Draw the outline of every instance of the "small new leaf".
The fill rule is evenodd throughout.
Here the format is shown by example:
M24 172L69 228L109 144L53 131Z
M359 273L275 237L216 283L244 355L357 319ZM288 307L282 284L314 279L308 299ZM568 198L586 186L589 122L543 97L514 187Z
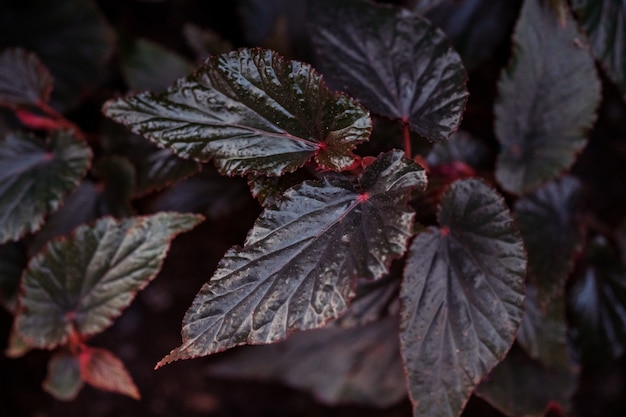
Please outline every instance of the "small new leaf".
M431 227L418 235L411 245L400 293L401 309L400 337L402 353L406 368L410 395L414 405L414 415L457 417L480 380L503 358L512 344L523 314L524 282L526 259L522 241L514 226L510 213L503 199L492 189L480 180L469 179L453 183L441 199L438 216L441 228Z
M242 49L233 52L210 58L194 74L179 80L163 94L145 93L106 102L103 110L106 115L130 128L133 132L144 135L160 146L169 148L181 157L194 159L203 162L213 159L220 173L242 175L250 173L278 175L295 170L313 158L323 168L342 171L354 162L352 150L357 144L368 140L372 127L368 112L348 96L330 91L325 85L321 76L308 64L296 61L288 61L272 51L260 49Z
M382 155L353 183L341 174L330 175L320 182L306 182L287 191L281 201L263 212L248 236L243 248L231 248L220 262L214 276L203 286L184 318L182 331L183 343L156 366L180 359L186 359L215 353L237 345L270 343L284 339L291 332L319 327L345 310L353 296L357 278L377 279L387 273L390 262L404 253L412 231L414 212L406 203L411 189L425 189L426 177L421 166L403 157L403 153L397 150Z
M48 366L48 372L46 378L43 383L42 388L56 398L63 401L71 401L78 395L84 384L81 374L79 358L67 351L62 350L55 353L50 359Z
M0 105L14 107L27 105L34 106L41 102L48 102L53 84L53 78L50 73L35 54L20 48L11 48L0 53Z
M19 301L20 309L16 318L16 325L19 332L32 346L51 349L66 342L70 334L75 331L84 336L97 334L112 324L113 320L131 303L137 292L144 288L156 275L168 250L171 241L177 234L191 229L202 220L202 216L174 213L160 213L155 215L118 220L103 218L91 226L80 226L71 236L50 241L43 250L30 261L23 277L21 297Z
M97 388L104 390L126 395L136 400L140 400L140 394L130 375L121 360L106 349L88 347L79 355L80 369L80 373L85 382Z

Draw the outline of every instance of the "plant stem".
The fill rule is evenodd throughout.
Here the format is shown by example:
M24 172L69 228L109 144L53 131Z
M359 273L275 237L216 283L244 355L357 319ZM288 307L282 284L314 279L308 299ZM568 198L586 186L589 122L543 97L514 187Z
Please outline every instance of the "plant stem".
M411 158L412 154L411 145L410 128L408 119L407 118L403 118L402 120L403 124L403 128L404 144L405 155L407 158Z

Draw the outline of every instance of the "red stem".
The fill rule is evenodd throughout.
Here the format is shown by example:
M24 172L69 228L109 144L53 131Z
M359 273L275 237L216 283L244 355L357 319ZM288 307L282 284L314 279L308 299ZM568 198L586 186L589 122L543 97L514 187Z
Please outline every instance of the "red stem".
M405 155L407 158L411 158L412 154L411 146L410 127L409 122L407 118L403 118L402 120L403 124L403 128L404 144Z
M76 136L81 139L85 140L85 135L79 127L75 124L66 118L60 113L43 101L39 101L37 104L38 108L57 122L59 127L63 128L67 128L73 131Z

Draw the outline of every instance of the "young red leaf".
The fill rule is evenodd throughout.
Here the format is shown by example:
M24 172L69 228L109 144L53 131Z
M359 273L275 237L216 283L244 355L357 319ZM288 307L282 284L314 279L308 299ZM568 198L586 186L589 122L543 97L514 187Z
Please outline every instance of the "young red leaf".
M243 248L231 248L220 262L214 276L203 286L184 318L182 331L183 343L160 362L157 367L175 360L192 358L218 352L237 345L270 343L281 340L294 331L320 327L343 312L353 297L357 278L377 279L385 274L392 259L402 256L412 232L414 212L406 203L412 189L425 189L426 178L422 167L403 157L402 151L396 150L382 155L364 171L354 184L341 174L330 175L320 182L306 182L287 191L281 201L263 212L249 234Z
M68 237L51 240L39 254L32 258L23 277L21 295L19 301L20 308L15 322L19 332L32 346L50 349L65 343L73 332L86 336L97 334L112 324L113 320L131 303L137 292L144 288L157 274L172 240L177 234L191 229L201 221L202 217L197 215L170 213L160 213L155 215L122 219L103 218L91 226L81 226Z
M64 349L55 353L50 359L48 366L48 373L42 385L43 389L59 400L68 401L72 400L78 395L84 384L81 374L79 358Z
M317 0L309 2L313 36L326 75L338 88L346 89L374 113L409 123L411 130L432 141L447 139L458 127L467 100L466 75L459 55L453 50L444 34L425 19L404 9L357 0Z
M11 132L0 139L0 212L0 243L18 239L27 233L36 231L40 228L47 212L57 209L67 194L76 188L90 165L92 153L87 145L67 132L58 131L44 141L26 133Z
M496 179L504 189L512 193L521 194L529 192L557 176L572 165L576 156L586 144L585 133L593 124L596 118L595 111L600 101L600 82L597 76L593 60L584 44L584 37L579 33L576 23L567 11L561 16L548 1L526 0L523 7L514 32L514 54L499 81L499 101L495 107L495 133L502 146L496 169Z
M160 146L167 147L180 156L204 162L213 159L219 171L224 174L242 174L256 173L274 176L293 171L314 157L320 166L334 170L341 170L351 165L355 157L351 151L357 144L368 140L372 126L368 112L348 96L330 91L325 85L321 76L308 64L296 61L288 61L272 51L260 49L242 49L237 51L210 58L190 76L179 80L163 94L144 93L106 102L103 109L105 115L129 127L133 132L144 135Z
M401 307L400 340L406 369L410 395L413 402L415 415L458 416L478 383L505 355L512 344L523 314L524 282L526 259L522 241L514 226L509 210L501 197L483 181L471 179L454 182L442 197L438 214L440 228L430 227L416 237L410 248L400 293Z
M125 395L137 400L141 398L139 391L121 360L106 349L88 347L79 354L80 370L80 374L85 382L97 388Z
M0 53L0 105L12 107L22 106L26 105L35 106L40 102L47 102L50 96L53 84L53 78L47 69L35 54L20 48L11 48Z

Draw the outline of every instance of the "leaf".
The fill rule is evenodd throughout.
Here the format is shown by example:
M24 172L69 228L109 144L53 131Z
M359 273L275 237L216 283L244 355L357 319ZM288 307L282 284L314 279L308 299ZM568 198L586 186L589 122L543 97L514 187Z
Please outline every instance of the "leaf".
M406 392L397 338L394 334L397 330L397 319L389 317L381 321L347 329L332 327L294 334L285 341L277 344L261 346L246 346L220 359L208 368L212 376L231 378L243 378L281 381L290 386L312 392L316 398L327 404L333 405L344 404L357 404L374 406L384 408L392 406L405 397Z
M28 233L38 230L41 226L47 213L58 208L66 195L77 187L81 179L86 173L91 161L91 151L85 143L75 138L68 132L56 131L45 142L29 134L13 132L0 139L0 194L3 198L0 203L0 243L18 239Z
M158 367L176 360L193 358L225 350L238 345L270 343L285 339L292 332L320 327L343 312L354 293L357 278L376 279L387 273L390 262L403 254L412 231L414 212L405 204L412 188L423 189L426 184L425 174L420 166L402 156L402 152L397 150L382 155L364 171L355 185L342 175L336 174L318 182L306 182L287 191L282 201L262 213L247 237L244 247L232 247L221 260L213 277L202 287L184 318L182 332L183 344L159 362Z
M96 84L108 59L113 51L114 32L92 0L58 0L52 8L47 0L4 1L0 7L0 49L17 45L36 53L54 77L54 90L52 94L52 104L59 110L65 110L75 105L84 94Z
M436 143L428 154L426 160L429 166L437 166L451 164L458 162L462 162L476 169L483 167L490 159L490 151L487 145L473 136L469 132L459 131L452 135L448 141Z
M465 85L466 75L460 57L450 46L444 35L426 20L404 9L375 4L356 0L346 0L339 3L331 0L310 1L312 36L326 75L338 88L347 90L374 113L394 119L400 119L409 124L410 129L431 141L447 139L458 128L468 95Z
M339 326L346 328L365 325L382 320L390 316L396 316L399 309L398 296L401 278L400 274L395 274L393 270L389 275L374 281L363 279L358 282L356 289L356 295L347 311L333 323Z
M617 255L611 251L607 241L601 237L597 237L591 244L586 255L587 264L581 275L574 283L570 292L570 305L572 313L572 333L573 339L585 364L600 364L623 355L626 348L626 268Z
M476 395L487 401L507 416L516 417L543 417L551 403L559 403L565 405L569 404L571 395L576 387L576 377L571 372L560 370L550 370L545 368L539 363L530 359L524 352L514 347L504 360L490 374L477 388Z
M127 158L114 155L104 157L100 159L94 164L93 173L99 180L97 187L106 201L110 202L110 206L121 216L130 215L134 212L130 203L130 199L135 189L136 177L136 172L134 166Z
M22 337L16 330L14 325L9 335L9 339L4 353L6 357L15 359L23 356L27 353L33 349Z
M197 61L201 62L211 55L217 55L231 51L233 47L230 41L224 38L217 32L209 28L203 28L191 22L188 22L183 25L183 36L188 47L193 51Z
M514 208L514 213L528 253L528 267L529 279L536 287L539 304L544 307L549 304L551 300L562 295L566 281L574 267L574 254L581 249L582 239L582 234L577 216L577 212L580 200L581 188L580 182L572 177L565 177L559 180L551 182L540 188L530 195L516 201Z
M70 401L76 398L83 386L84 382L81 376L80 364L78 358L67 351L62 350L55 353L51 358L48 364L48 372L42 387L47 392L54 396L57 400Z
M313 179L311 175L299 169L298 171L277 177L257 176L248 176L248 185L253 196L259 200L260 204L264 207L268 207L277 203L281 200L284 193L290 188L307 180Z
M18 332L34 347L50 349L66 343L70 334L76 332L84 336L97 334L112 324L113 320L132 302L136 293L145 287L156 275L160 268L171 241L176 235L192 228L201 221L201 216L170 213L161 213L156 215L115 220L111 218L103 218L91 226L80 226L70 237L53 240L37 255L31 259L23 278L19 313L16 318Z
M601 62L610 79L617 84L621 92L622 96L626 96L626 63L623 58L626 53L626 43L624 39L626 35L626 4L618 0L572 0L571 5L584 31L588 36L592 52Z
M569 358L565 304L565 288L562 288L560 296L553 297L547 305L542 305L538 297L538 292L534 285L526 284L526 296L524 304L524 314L517 337L517 341L530 357L542 363L546 368L566 371L571 368L571 363Z
M409 1L411 9L416 13L423 14L444 2L446 0L413 0Z
M258 173L275 176L293 171L314 157L317 163L324 168L339 170L349 167L355 159L351 151L358 143L368 140L371 129L371 122L368 112L346 95L332 92L326 87L320 75L308 64L295 61L287 61L274 52L260 49L241 49L234 52L210 58L193 74L180 80L165 93L159 95L147 93L109 101L104 106L104 112L108 117L129 127L133 132L144 135L160 146L166 146L183 158L192 158L205 163L212 158L221 174L239 174Z
M44 66L36 55L21 48L11 48L0 52L0 105L14 107L28 105L35 106L40 102L48 102L53 86L53 78L48 69Z
M472 179L454 182L442 198L438 214L440 228L430 227L416 237L410 248L400 293L401 309L400 337L402 353L408 377L409 390L414 406L414 415L458 416L478 383L505 355L512 344L523 313L522 309L526 260L522 241L514 227L512 219L503 199L492 189L480 180Z
M17 299L17 294L22 273L26 266L27 260L26 251L24 245L20 242L12 242L6 244L0 245L0 305L10 312L15 314Z
M149 40L141 39L128 40L121 45L121 67L122 73L127 83L131 89L140 90L163 91L173 82L177 79L189 73L193 70L192 64L176 53L172 52L156 43Z
M85 382L97 388L125 395L137 400L141 399L139 391L121 360L106 349L88 347L79 355L80 367L80 373Z
M586 49L578 46L583 38L577 29L576 23L568 13L560 16L545 2L538 0L526 0L523 7L514 32L514 54L507 67L502 73L498 86L500 99L495 106L495 133L502 146L496 169L496 179L505 190L517 194L529 193L545 182L555 178L573 164L576 156L586 144L585 133L593 124L596 118L595 112L600 100L600 83L596 74L593 60Z

